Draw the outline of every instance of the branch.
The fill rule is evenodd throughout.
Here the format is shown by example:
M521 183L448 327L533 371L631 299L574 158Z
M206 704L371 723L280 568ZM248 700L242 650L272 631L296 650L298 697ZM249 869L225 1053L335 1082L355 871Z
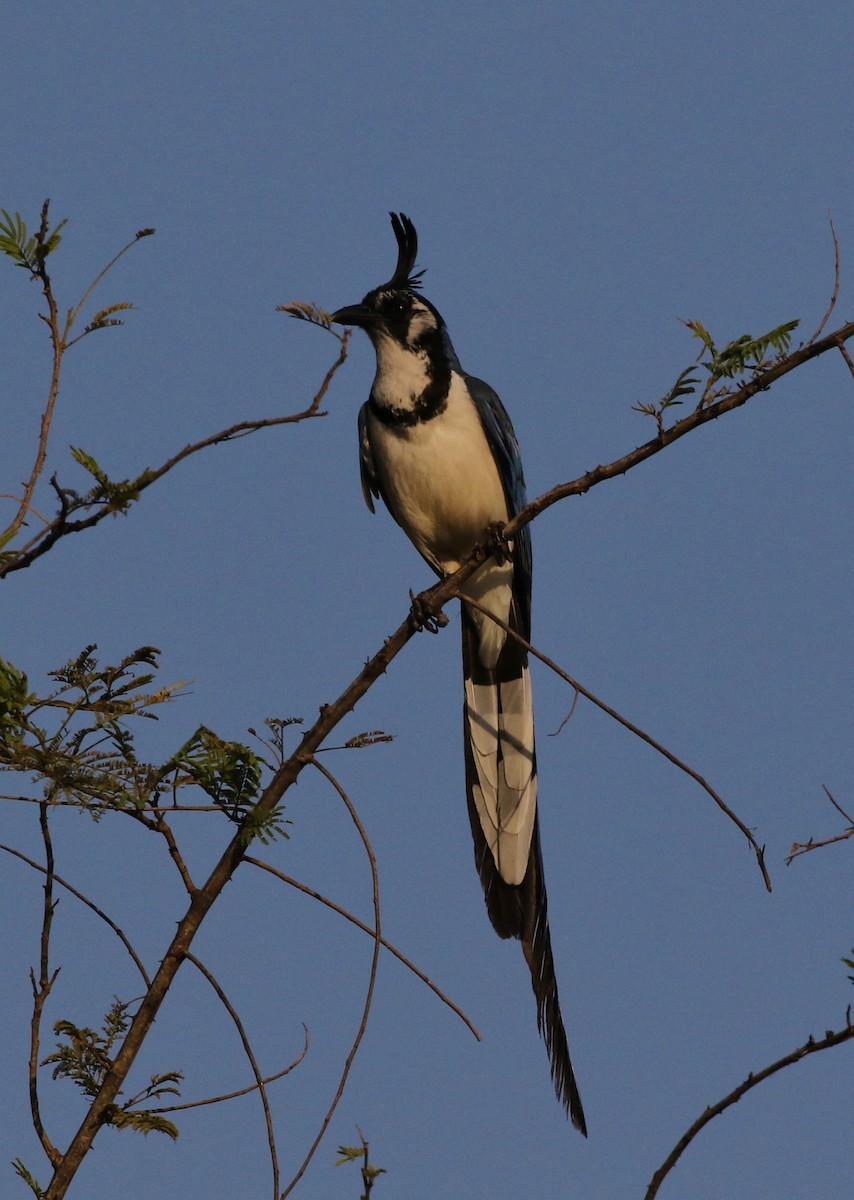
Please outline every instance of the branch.
M774 1074L812 1054L836 1046L854 1038L854 1025L851 1021L850 1005L847 1011L845 1028L837 1032L828 1031L824 1039L816 1042L811 1035L806 1043L771 1065L756 1073L752 1073L730 1093L717 1103L707 1108L685 1133L653 1176L645 1195L645 1200L654 1200L662 1183L689 1144L712 1119L740 1100L747 1092Z
M574 480L554 487L522 508L504 529L504 538L509 539L543 511L568 496L585 494L595 485L625 473L653 456L694 430L742 406L758 393L769 389L775 382L805 363L833 349L844 349L844 343L854 336L854 322L849 322L825 337L805 345L766 369L758 371L745 385L702 408L696 410L662 431L653 439L609 464L596 467Z
M369 862L371 871L375 928L374 943L369 980L359 1027L345 1063L336 1093L329 1107L319 1130L300 1167L282 1194L280 1200L284 1200L292 1191L304 1174L327 1130L344 1090L354 1060L366 1030L375 987L381 943L381 925L379 895L379 881L376 861L372 847L354 805L336 778L316 759L312 759L312 765L333 785L346 807L363 843Z
M260 430L298 422L327 415L319 407L335 374L347 358L348 334L342 337L339 355L327 372L321 385L308 407L299 412L285 416L242 421L185 447L164 462L159 468L146 470L135 479L127 483L128 503L138 498L140 494L189 457L209 447L247 436ZM25 569L50 550L61 538L93 527L109 516L116 514L116 506L105 500L90 516L76 520L71 519L72 507L65 492L53 483L60 499L60 512L47 526L4 562L0 561L0 580L14 571ZM29 507L30 494L26 494L23 502ZM15 526L16 533L24 517Z
M49 327L52 352L51 375L46 406L41 421L35 461L29 477L24 485L24 491L18 510L11 523L0 536L0 551L16 536L32 507L32 499L45 464L49 436L59 391L62 359L65 347L59 325L58 308L42 255L33 276L39 279L48 308L48 316L44 318ZM47 238L49 201L45 200L42 208L39 232L36 236L41 247Z
M840 249L832 214L829 214L829 223L834 249L834 284L831 297L827 308L815 332L806 345L811 345L816 341L824 329L837 304L840 288L841 274L840 265Z
M259 1092L264 1113L268 1144L271 1159L273 1178L273 1200L277 1199L279 1184L279 1167L272 1118L265 1086L265 1081L261 1072L241 1019L213 974L208 969L196 956L188 952L186 956L210 983L232 1019L236 1027L256 1082L255 1086ZM306 1031L306 1044L304 1052L297 1061L302 1061L308 1046L308 1040Z
M38 1073L40 1054L40 1032L43 1009L59 972L58 968L51 973L49 966L50 932L56 903L53 897L54 861L47 806L43 804L40 808L40 824L46 858L43 914L40 941L40 964L38 981L32 968L30 974L33 993L29 1065L29 1089L31 1112L34 1129L51 1164L56 1168L62 1157L61 1152L54 1146L44 1127L41 1116L38 1089Z
M835 799L826 785L822 785L824 791L831 803L848 823L848 827L842 833L817 841L811 838L807 843L793 843L790 853L785 859L786 865L790 865L794 859L810 851L848 839L854 835L854 820Z
M194 1101L190 1101L179 1104L159 1107L150 1111L160 1114L171 1113L225 1102L249 1094L262 1086L266 1086L289 1074L293 1070L304 1060L309 1049L310 1041L308 1027L303 1023L304 1037L304 1044L303 1048L294 1060L287 1066L274 1074L267 1076L255 1083L227 1093Z
M480 603L461 591L458 596L468 605L476 608L492 620L572 687L592 703L654 749L674 765L687 774L699 784L738 828L753 848L766 888L770 893L772 886L764 858L764 847L760 847L751 831L729 807L720 796L701 775L652 737L599 698L560 667L551 659L526 640L499 617Z
M376 938L376 931L350 912L329 898L262 860L246 855L245 862L268 872L278 878L283 882L309 896L343 917L372 938ZM452 1010L465 1024L478 1041L482 1040L480 1033L465 1012L457 1005L413 962L392 943L384 937L380 937L380 944L428 986L440 1000Z
M145 984L148 988L151 982L143 964L130 941L120 927L102 910L90 899L57 874L51 872L53 881L64 888L88 907L112 929L122 942L140 973ZM29 858L21 852L4 844L0 844L0 849L16 857L34 869L47 875L47 868Z

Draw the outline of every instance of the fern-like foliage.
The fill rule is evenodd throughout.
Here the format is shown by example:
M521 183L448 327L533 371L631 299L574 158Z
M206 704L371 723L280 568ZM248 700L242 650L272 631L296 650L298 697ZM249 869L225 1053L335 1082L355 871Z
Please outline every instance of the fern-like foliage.
M338 1166L351 1162L357 1162L361 1159L361 1176L364 1190L359 1200L369 1200L374 1184L379 1176L386 1173L386 1169L373 1166L369 1161L369 1146L363 1137L361 1146L356 1147L343 1145L338 1148L339 1157L334 1164Z
M790 352L793 332L800 325L798 320L789 321L758 337L747 334L742 335L722 347L718 347L709 331L699 320L684 320L684 324L702 344L702 348L694 363L683 370L667 393L657 402L640 402L633 406L633 410L655 418L660 436L665 432L665 415L671 408L682 405L684 397L699 393L696 408L702 409L732 391L733 387L722 381L744 382L743 375L758 380L763 372ZM700 367L706 371L705 382L699 372Z
M746 372L764 366L769 350L773 350L776 355L782 356L789 352L793 333L799 324L798 320L789 321L757 338L746 333L718 350L710 334L699 320L685 320L685 324L704 345L698 359L711 377L732 379ZM709 358L702 358L707 351Z
M114 665L100 666L93 644L49 675L59 685L42 697L29 692L26 677L6 663L0 672L0 722L5 722L5 734L0 740L0 770L18 772L42 783L46 799L71 802L85 808L96 820L108 809L142 809L153 804L160 793L168 790L161 768L138 759L131 719L156 719L156 707L173 699L184 685L180 683L153 688L159 651L149 646L141 647Z
M841 960L844 965L854 970L854 957L851 958L843 957ZM847 976L851 982L854 983L854 974ZM852 948L851 953L854 956L854 948Z
M244 845L257 837L263 844L288 835L282 806L268 813L256 808L268 774L273 774L284 760L284 730L299 718L267 720L272 737L263 743L273 754L270 762L243 743L225 739L203 725L164 762L148 762L137 753L136 734L139 719L157 719L157 707L180 696L183 682L156 687L159 650L144 645L113 665L101 665L91 644L49 676L57 686L44 695L33 694L25 674L0 658L0 771L18 772L42 784L45 799L77 805L98 821L107 811L120 811L149 821L179 802L179 793L195 788L240 827Z
M11 214L4 209L0 209L0 251L12 259L16 265L26 270L33 276L43 275L46 258L55 251L62 239L61 231L68 221L62 220L51 230L48 220L48 206L47 201L42 210L40 226L35 235L30 233L20 213Z
M44 1196L44 1190L28 1169L20 1158L16 1158L11 1162L17 1176L25 1182L30 1189L37 1200L43 1200Z
M113 1003L107 1011L99 1030L77 1026L69 1020L56 1021L54 1030L59 1038L55 1052L44 1059L41 1066L53 1066L53 1079L69 1078L92 1101L99 1093L113 1062L112 1052L131 1024L130 1004L115 997ZM131 1129L141 1133L162 1132L175 1139L178 1135L177 1127L157 1113L138 1107L168 1095L179 1095L183 1074L180 1070L151 1075L150 1083L121 1105L114 1104L107 1110L106 1123L120 1129Z

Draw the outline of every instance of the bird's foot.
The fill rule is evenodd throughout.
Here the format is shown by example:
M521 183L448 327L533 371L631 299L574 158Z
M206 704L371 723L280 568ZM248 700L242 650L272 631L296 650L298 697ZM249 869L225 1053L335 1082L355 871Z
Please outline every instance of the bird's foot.
M448 625L448 617L441 611L436 614L432 613L421 599L410 590L409 594L411 601L410 617L416 630L426 630L434 635L441 629Z
M504 534L505 522L497 521L490 524L486 529L487 537L485 548L494 556L499 565L512 561L512 543Z

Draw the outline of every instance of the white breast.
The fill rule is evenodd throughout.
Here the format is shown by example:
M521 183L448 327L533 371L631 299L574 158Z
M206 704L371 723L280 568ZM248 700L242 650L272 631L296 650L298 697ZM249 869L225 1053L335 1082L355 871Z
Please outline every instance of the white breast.
M499 473L475 406L460 375L453 372L446 407L437 417L411 425L385 425L368 410L367 417L373 464L392 515L420 551L429 560L446 573L452 572L482 538L487 524L510 518Z

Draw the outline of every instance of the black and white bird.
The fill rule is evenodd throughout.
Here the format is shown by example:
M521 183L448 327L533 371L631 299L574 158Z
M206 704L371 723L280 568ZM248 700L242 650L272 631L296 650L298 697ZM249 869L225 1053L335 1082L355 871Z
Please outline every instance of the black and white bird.
M418 234L407 215L391 213L398 249L397 267L389 281L371 290L359 304L341 308L331 316L334 322L364 329L376 353L376 371L370 396L359 413L361 476L366 503L373 512L377 496L439 577L454 572L478 544L486 542L488 526L505 525L526 503L519 447L509 418L497 394L484 382L463 372L438 310L419 293L422 272L415 272ZM575 1126L586 1135L586 1123L571 1063L561 1012L550 938L537 813L537 778L532 700L526 649L483 612L462 602L464 735L468 805L477 865L491 922L501 938L519 938L531 973L541 1031L548 1050L555 1090ZM528 527L515 534L509 556L493 555L467 581L464 591L526 640L530 641L531 551Z

